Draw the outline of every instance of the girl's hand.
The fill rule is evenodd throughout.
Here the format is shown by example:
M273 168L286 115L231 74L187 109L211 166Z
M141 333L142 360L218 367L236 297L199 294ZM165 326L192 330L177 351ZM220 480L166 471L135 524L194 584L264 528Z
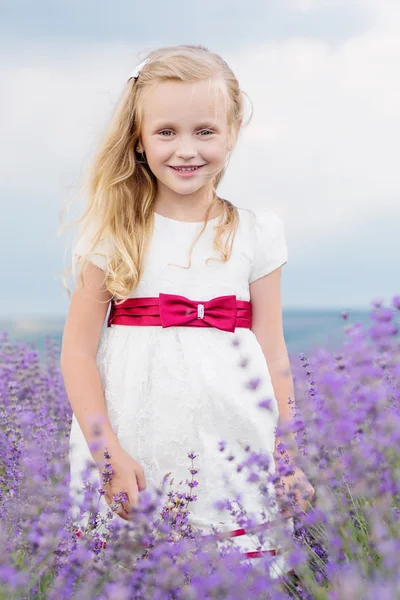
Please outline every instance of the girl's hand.
M124 450L119 446L113 448L109 451L110 457L106 462L111 464L113 471L110 481L103 485L102 469L99 466L100 479L106 501L111 506L115 501L113 495L125 492L128 498L126 502L119 504L116 512L123 520L129 520L130 513L133 508L138 506L139 500L139 492L146 489L146 482L143 468L138 461L133 458Z
M309 504L315 495L315 490L300 467L294 467L294 475L281 476L281 482L276 491L277 493L277 502L282 504L282 499L288 498L288 492L293 491L295 498L299 505L301 511L305 513L309 507ZM281 512L290 516L291 512L290 509L283 507ZM281 483L283 484L283 490L281 487ZM285 502L287 505L287 500Z

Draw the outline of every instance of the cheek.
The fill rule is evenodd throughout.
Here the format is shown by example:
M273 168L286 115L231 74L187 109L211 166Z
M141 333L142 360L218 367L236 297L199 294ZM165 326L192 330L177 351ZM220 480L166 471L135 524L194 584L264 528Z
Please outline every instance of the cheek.
M147 153L148 159L155 163L163 162L171 155L171 150L167 148L167 145L161 144L153 144L155 143L149 145L147 149Z
M203 150L200 150L200 152L208 161L213 162L220 162L225 159L226 149L225 145L222 143L216 143L212 144L207 144Z

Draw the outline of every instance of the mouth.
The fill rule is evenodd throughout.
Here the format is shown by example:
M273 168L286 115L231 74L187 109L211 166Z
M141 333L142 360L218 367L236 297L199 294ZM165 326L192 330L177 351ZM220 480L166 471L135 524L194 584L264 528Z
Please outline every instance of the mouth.
M180 166L176 166L178 167L168 165L171 169L177 173L182 174L184 174L193 173L197 171L205 165L197 165L188 167Z
M175 167L168 165L175 174L180 178L189 178L194 177L197 172L205 165L199 165L188 167Z

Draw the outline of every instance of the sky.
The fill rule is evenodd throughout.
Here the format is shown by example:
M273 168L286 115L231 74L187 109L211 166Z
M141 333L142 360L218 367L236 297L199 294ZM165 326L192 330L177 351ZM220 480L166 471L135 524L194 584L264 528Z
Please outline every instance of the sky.
M399 167L400 111L400 3L394 0L251 0L204 0L200 3L148 1L62 0L0 0L2 16L0 23L0 131L0 269L1 275L0 318L24 316L64 316L70 301L62 283L62 272L70 264L73 227L60 231L61 218L68 223L82 213L85 203L79 196L79 185L130 73L148 51L156 47L186 43L201 44L220 54L229 64L252 103L254 113L250 124L243 129L218 193L241 208L269 207L284 220L289 259L282 271L282 301L285 308L369 308L373 300L380 299L387 303L400 292L400 171ZM62 213L72 203L71 211Z

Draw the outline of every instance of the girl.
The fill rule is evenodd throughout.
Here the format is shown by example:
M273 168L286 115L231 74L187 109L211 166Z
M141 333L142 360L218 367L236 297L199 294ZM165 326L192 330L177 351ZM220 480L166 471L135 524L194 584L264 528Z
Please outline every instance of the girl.
M60 364L73 413L70 441L71 493L77 499L83 484L78 477L87 459L102 465L103 448L92 448L91 417L104 416L104 433L114 471L112 482L106 485L102 509L107 510L113 495L124 490L129 498L117 514L126 520L142 489L159 486L168 472L176 485L190 478L190 451L196 454L197 500L190 505L191 523L209 533L214 525L224 532L238 529L228 511L218 512L213 503L239 493L246 511L257 513L264 508L256 484L246 484L245 475L230 468L227 490L225 479L229 463L217 445L223 440L236 460L243 456L242 443L273 455L278 417L289 419L288 397L293 395L289 361L282 331L280 290L281 268L288 260L282 221L269 208L260 208L254 213L216 195L243 122L243 94L231 69L219 56L200 46L180 46L157 49L132 73L90 171L89 201L72 263L80 263L81 287L74 291L64 331ZM243 384L256 376L263 378L256 392ZM271 410L257 408L257 399L272 398ZM275 551L278 543L269 536L264 550ZM249 364L245 371L238 364L245 359ZM106 328L102 329L111 302Z

